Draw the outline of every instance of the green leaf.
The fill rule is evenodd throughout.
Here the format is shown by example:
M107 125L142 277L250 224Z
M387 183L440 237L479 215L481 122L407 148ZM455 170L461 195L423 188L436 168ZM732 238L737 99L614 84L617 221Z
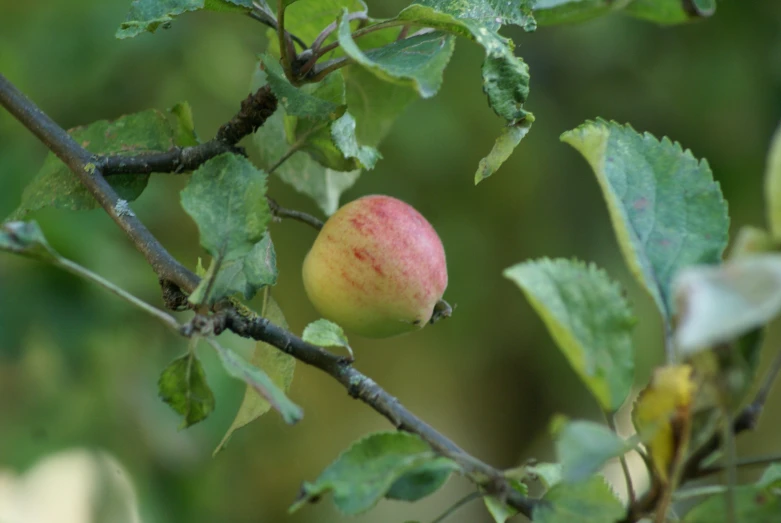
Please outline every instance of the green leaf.
M336 119L343 114L346 108L343 104L334 103L323 97L310 94L305 88L298 88L292 85L287 79L278 60L268 54L264 54L261 58L261 62L266 73L268 84L287 114L317 121Z
M566 23L582 22L608 13L614 9L620 8L627 2L615 2L615 0L537 0L534 6L534 16L538 24L542 26Z
M24 222L17 221L15 222L7 222L0 224L0 250L14 253L42 261L54 261L61 257L50 247L36 221Z
M336 22L345 8L352 12L366 12L367 8L364 2L360 0L299 0L286 9L285 24L287 30L311 44L321 31L331 23ZM335 40L335 35L325 41L329 43Z
M553 423L557 424L556 450L562 469L562 480L566 482L578 482L584 480L598 472L608 460L621 456L631 449L632 445L620 437L606 426L589 421L569 421L560 419Z
M247 300L252 299L259 289L276 284L278 274L275 249L267 232L246 256L222 262L219 266L219 271L214 282L210 284L213 274L214 268L218 265L215 258L198 286L189 298L191 303L206 303L205 293L207 289L212 288L207 302L213 303L223 298L237 294L241 294Z
M381 154L373 147L363 145L359 145L356 134L356 119L349 113L345 113L342 117L335 121L331 127L331 134L334 142L345 158L357 160L362 168L372 169L378 160L382 158Z
M781 463L774 463L767 468L757 483L758 486L765 488L777 488L781 487Z
M542 499L549 503L541 503L535 507L532 518L535 523L571 523L576 521L580 523L611 523L623 518L625 510L610 488L600 476L592 476L588 481L573 483L560 483L552 487Z
M391 487L385 495L386 498L411 502L417 501L426 497L432 494L441 488L448 480L453 470L450 465L444 466L442 462L434 461L425 464L405 474L395 481Z
M159 395L163 401L184 418L179 429L184 429L205 419L214 410L215 400L212 392L208 385L202 365L193 351L176 359L164 369L158 382Z
M246 256L261 239L271 218L271 213L265 196L266 190L266 174L258 169L245 157L229 153L225 153L207 161L194 172L187 186L181 193L181 202L184 209L198 225L201 244L214 258L222 256L225 263Z
M509 157L513 151L529 131L534 120L534 116L529 112L524 119L516 124L511 124L505 127L502 133L497 139L494 146L489 154L480 161L477 172L475 174L475 183L476 185L486 178L492 175Z
M326 319L319 319L309 324L304 330L302 337L305 342L324 347L337 346L349 348L348 340L342 328L338 325Z
M680 145L665 138L660 141L648 133L641 135L630 127L598 119L563 134L561 139L579 151L591 165L603 192L622 253L633 274L655 300L668 322L675 312L671 289L672 279L682 268L690 265L718 263L727 243L729 223L726 203L706 161L697 161L689 150L683 150Z
M293 357L271 345L258 341L255 345L250 360L250 364L263 370L277 387L284 392L288 391L292 382L296 361ZM215 456L225 446L234 432L260 417L271 409L271 404L262 396L258 394L253 386L247 385L243 400L234 420L220 443L214 451ZM262 315L275 325L287 329L288 325L282 312L275 300L268 294Z
M194 128L194 123L192 109L188 102L179 102L169 110L171 114L175 116L173 128L174 134L174 140L176 144L182 147L190 146L194 146L200 143Z
M693 19L712 16L716 9L716 0L634 0L623 9L626 13L635 17L662 24L674 24L686 22Z
M486 508L493 518L496 523L504 523L510 518L518 514L518 510L508 505L496 496L484 496L483 499ZM520 481L514 480L510 480L510 485L524 496L528 495L528 486Z
M173 18L183 13L205 9L215 11L227 11L248 12L252 6L252 0L133 0L128 15L117 31L115 36L119 39L133 37L144 32L154 32L158 27L168 28Z
M497 30L502 25L517 25L528 30L534 30L535 24L532 12L536 0L515 0L511 2L504 0L471 0L467 1L451 0L417 0L417 4L431 7L437 11L451 15L459 19L474 21L491 30Z
M358 64L387 81L414 88L422 98L429 98L435 95L441 86L443 78L443 72L451 57L455 46L455 39L448 34L438 31L410 37L394 42L374 50L362 51L351 37L352 30L347 17L343 16L340 22L338 37L343 51Z
M356 135L358 142L375 147L381 142L390 130L397 117L399 117L412 101L418 99L417 92L412 88L386 82L367 70L359 67L348 67L340 70L346 84L346 96L350 114L355 118L357 124ZM383 33L378 31L378 35Z
M229 375L243 381L280 413L284 421L289 424L295 424L303 418L303 410L287 397L284 390L265 372L259 368L249 363L236 353L217 344L212 344L218 354L222 364Z
M181 128L190 124L179 119L183 110L177 109L169 114L153 109L123 116L114 121L100 120L68 131L72 138L92 153L134 155L152 152L166 151L175 146L190 144L189 140L182 140ZM48 207L70 210L90 210L99 208L99 204L71 170L53 154L49 152L40 171L24 190L21 203L12 215L12 219L22 218L29 212ZM125 174L108 176L107 180L124 201L134 201L146 187L149 178L149 174Z
M523 291L532 305L544 321L551 335L570 363L605 411L613 412L624 402L632 386L634 374L634 361L631 334L635 321L618 285L610 280L605 272L592 265L561 259L555 260L543 259L519 264L505 270L504 275L516 283Z
M562 481L562 465L558 463L546 463L545 462L525 467L528 474L535 476L538 479L545 489L549 489Z
M420 3L413 4L405 9L399 14L398 19L444 31L471 39L485 48L486 58L483 64L483 88L489 100L489 104L496 113L510 122L514 122L525 117L527 112L522 108L529 93L529 76L528 67L521 58L514 56L512 42L498 34L495 30L496 24L483 25L477 8L474 17L468 16L471 11L462 9L468 4L450 1L446 2L426 2L436 4L441 8L448 3L452 8L439 11Z
M290 512L296 511L306 503L318 498L329 491L333 493L334 502L341 511L349 515L357 514L370 509L397 484L399 480L411 474L418 475L424 469L437 484L440 480L437 471L442 473L458 470L458 465L450 459L437 456L430 446L416 435L404 432L383 432L370 435L356 442L322 473L314 483L304 482L300 498L290 507ZM418 485L411 496L409 491L397 486L395 492L397 496L402 492L415 499L421 493L431 489ZM410 486L408 480L405 484L405 489Z
M737 486L732 490L735 512L735 521L755 523L778 523L781 512L781 493L776 489L760 485ZM711 496L688 512L682 519L682 523L729 523L731 519L727 504L726 493Z
M781 240L781 125L779 125L773 137L768 153L765 174L765 186L764 188L768 226L772 235L775 240Z
M681 313L675 335L678 347L685 354L691 354L711 347L719 343L733 340L745 333L767 323L781 312L781 254L760 254L730 261L718 266L696 266L683 269L675 280L675 294L677 302L681 304Z
M333 214L339 206L339 199L342 193L353 185L360 174L359 170L348 172L341 172L326 168L319 164L303 151L299 151L294 153L273 172L277 176L300 192L312 198L327 215ZM283 114L278 110L264 125L257 130L253 137L253 141L259 153L261 164L271 167L291 148L286 141L283 120Z

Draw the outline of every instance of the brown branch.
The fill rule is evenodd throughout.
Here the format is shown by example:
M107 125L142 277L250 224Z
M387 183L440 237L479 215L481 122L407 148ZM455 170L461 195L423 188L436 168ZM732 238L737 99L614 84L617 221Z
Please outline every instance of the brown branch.
M244 154L243 150L236 146L241 139L257 130L276 110L277 100L267 84L242 101L240 111L228 122L220 127L214 139L202 144L188 147L176 147L166 152L144 154L132 156L116 155L96 157L93 162L105 176L116 174L139 174L171 172L176 173L194 170L211 158L226 152Z
M160 279L170 281L182 288L194 288L198 281L197 276L183 266L168 253L138 218L123 205L118 195L105 179L100 168L95 165L91 154L79 144L0 73L0 104L5 108L69 167L112 219L125 233L145 258Z
M322 221L315 217L306 213L299 211L281 207L274 199L267 197L267 198L272 214L279 219L288 218L296 220L311 226L317 230L321 230L324 224Z
M319 369L331 376L344 387L352 397L359 399L389 420L396 428L417 434L439 452L458 462L465 474L489 493L496 494L527 517L531 517L534 508L544 502L526 497L513 489L501 471L473 457L408 410L375 382L350 365L346 360L307 342L262 317L242 315L235 307L223 303L208 320L212 322L215 333L228 329L241 336L266 342L302 361ZM92 156L0 74L0 103L59 157L66 163L142 253L162 281L174 283L179 289L167 282L164 286L165 303L179 309L187 302L182 292L192 292L199 283L199 278L176 261L131 212L117 210L119 199L113 189L104 179L100 168L88 169ZM195 316L202 322L203 317Z

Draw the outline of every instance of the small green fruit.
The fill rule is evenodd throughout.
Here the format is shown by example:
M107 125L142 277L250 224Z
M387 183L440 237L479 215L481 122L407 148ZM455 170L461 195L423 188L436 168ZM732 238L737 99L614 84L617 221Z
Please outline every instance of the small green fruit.
M370 338L384 338L420 329L429 321L447 286L447 271L444 249L440 239L430 223L410 205L392 197L377 195L364 197L344 205L326 222L306 257L303 267L303 281L308 296L320 314L350 331Z

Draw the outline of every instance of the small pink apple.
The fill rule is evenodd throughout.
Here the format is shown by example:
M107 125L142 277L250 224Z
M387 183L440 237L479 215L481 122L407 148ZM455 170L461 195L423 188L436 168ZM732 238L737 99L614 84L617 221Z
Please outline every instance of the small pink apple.
M420 329L431 319L435 308L445 291L448 279L444 248L436 232L428 221L410 205L389 196L375 195L361 198L342 206L324 225L303 264L303 281L308 296L320 314L350 331L370 338L384 338Z

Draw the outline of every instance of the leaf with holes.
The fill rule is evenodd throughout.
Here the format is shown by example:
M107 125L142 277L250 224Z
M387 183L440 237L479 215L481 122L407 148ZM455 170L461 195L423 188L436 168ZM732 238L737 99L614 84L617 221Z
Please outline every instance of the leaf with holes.
M243 13L249 12L252 7L252 0L134 0L126 17L116 32L116 37L121 39L133 37L145 32L155 32L159 27L168 28L175 17L186 12L192 12L204 9L214 11L233 11Z
M505 270L504 275L519 286L543 320L552 336L572 367L581 378L605 411L614 412L624 402L632 386L634 375L634 359L631 334L635 321L618 285L609 279L605 272L592 265L561 259L555 260L544 259L519 264Z
M687 150L666 138L659 140L647 133L641 135L630 127L599 119L587 122L576 129L564 133L561 138L581 153L593 169L604 195L622 253L633 274L653 297L664 317L669 321L675 312L671 286L673 277L683 268L689 265L718 263L727 243L729 223L727 205L706 161L699 161Z

